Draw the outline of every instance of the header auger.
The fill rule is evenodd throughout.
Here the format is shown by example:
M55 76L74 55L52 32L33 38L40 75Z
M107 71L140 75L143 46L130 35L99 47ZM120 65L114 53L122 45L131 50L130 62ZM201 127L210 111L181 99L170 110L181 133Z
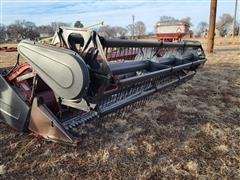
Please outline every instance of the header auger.
M206 61L203 49L199 42L189 41L167 43L163 42L135 41L131 40L107 39L100 36L94 31L72 28L59 28L54 37L51 45L44 45L28 41L21 41L18 46L18 53L27 61L20 64L18 60L14 68L0 68L0 119L4 121L12 127L20 131L24 131L29 130L46 138L56 141L61 141L67 143L78 143L77 135L79 126L87 121L103 117L107 115L118 115L142 105L153 93L169 89L177 86L192 78L196 74L196 70Z

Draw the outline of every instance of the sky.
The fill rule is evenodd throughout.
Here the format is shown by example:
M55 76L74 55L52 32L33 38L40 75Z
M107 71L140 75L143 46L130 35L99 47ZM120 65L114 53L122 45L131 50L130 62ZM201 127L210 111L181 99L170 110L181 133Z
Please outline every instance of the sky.
M154 32L154 26L161 16L171 16L180 19L186 17L191 17L193 25L192 29L196 28L197 24L202 21L208 22L209 18L210 0L111 0L45 0L0 0L1 12L0 23L7 25L12 23L16 20L25 20L34 22L38 25L45 25L55 21L68 22L73 24L75 21L80 20L85 25L87 25L102 21L106 24L113 26L121 26L125 27L132 22L132 15L135 15L135 22L141 20L146 24L147 32ZM224 13L234 14L234 0L218 0L217 11L217 20ZM237 19L240 20L240 0L237 15Z

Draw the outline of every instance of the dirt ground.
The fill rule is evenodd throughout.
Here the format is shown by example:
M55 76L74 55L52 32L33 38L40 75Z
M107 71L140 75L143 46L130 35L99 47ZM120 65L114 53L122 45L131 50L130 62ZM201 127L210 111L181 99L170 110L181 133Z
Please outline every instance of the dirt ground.
M123 119L105 119L88 123L82 127L81 142L79 146L75 147L50 142L27 133L19 133L11 129L5 124L0 122L0 179L197 179L240 179L240 49L238 45L223 46L217 46L214 55L207 55L208 61L193 79L174 90L165 94L155 94L152 101L128 114ZM10 63L10 59L15 59L16 53L1 53L1 59L8 57Z

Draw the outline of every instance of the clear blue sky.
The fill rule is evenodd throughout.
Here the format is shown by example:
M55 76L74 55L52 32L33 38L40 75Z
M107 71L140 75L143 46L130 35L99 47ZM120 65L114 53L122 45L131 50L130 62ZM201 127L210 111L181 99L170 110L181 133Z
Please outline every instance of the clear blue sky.
M159 17L164 15L168 16L172 16L176 18L182 18L190 16L194 25L193 30L201 20L208 22L209 16L210 0L111 0L113 1L107 0L54 0L1 0L1 23L8 25L16 20L21 20L23 19L34 22L38 25L47 24L54 21L58 21L74 23L77 20L81 20L83 24L90 24L99 21L104 21L105 24L113 25L126 26L132 22L132 15L135 14L135 21L141 20L145 22L148 32L153 32L155 28L153 28ZM234 0L218 0L217 19L224 13L228 13L233 15L234 9ZM240 15L238 7L238 21ZM240 0L239 5L240 7Z

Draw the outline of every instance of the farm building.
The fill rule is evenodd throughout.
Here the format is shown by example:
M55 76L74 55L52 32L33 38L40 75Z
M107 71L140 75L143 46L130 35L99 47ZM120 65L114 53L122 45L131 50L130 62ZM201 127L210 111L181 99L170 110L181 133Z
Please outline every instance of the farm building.
M185 22L181 22L177 21L178 22L161 22L157 23L156 28L156 33L158 41L174 41L182 39L182 37L186 37L191 38L193 33L192 32L189 28L190 28L189 24Z

